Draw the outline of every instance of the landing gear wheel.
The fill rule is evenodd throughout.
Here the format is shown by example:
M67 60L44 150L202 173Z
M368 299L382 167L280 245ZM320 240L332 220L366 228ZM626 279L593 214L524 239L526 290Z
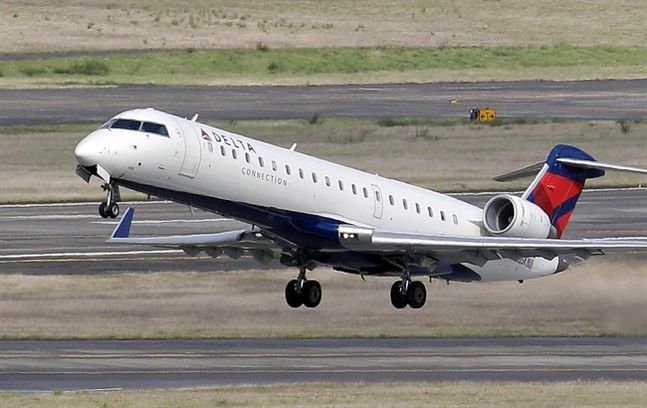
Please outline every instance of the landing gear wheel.
M392 305L397 309L402 309L407 306L407 302L406 298L402 295L401 291L401 287L402 281L397 281L393 283L391 288L390 295Z
M107 206L107 215L111 218L116 218L119 214L119 207L117 203L113 202Z
M406 297L407 302L412 309L418 309L425 305L426 299L426 291L425 287L423 283L419 281L414 281L409 284L409 286L407 290Z
M303 299L301 291L299 291L298 282L296 279L288 282L285 291L285 295L286 301L289 306L293 308L297 308L304 304Z
M108 218L107 208L107 204L106 202L102 202L99 206L99 215L103 218Z
M306 281L302 289L301 294L303 299L303 303L305 307L312 308L317 307L320 302L322 297L322 293L321 286L318 281Z

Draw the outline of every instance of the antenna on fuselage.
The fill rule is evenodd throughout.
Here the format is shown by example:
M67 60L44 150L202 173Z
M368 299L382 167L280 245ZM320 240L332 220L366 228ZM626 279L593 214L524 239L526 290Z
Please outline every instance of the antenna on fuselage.
M289 150L291 151L295 151L297 147L297 143L293 143Z
M199 115L198 113L193 113L195 114L191 117L190 121L194 122L198 119Z

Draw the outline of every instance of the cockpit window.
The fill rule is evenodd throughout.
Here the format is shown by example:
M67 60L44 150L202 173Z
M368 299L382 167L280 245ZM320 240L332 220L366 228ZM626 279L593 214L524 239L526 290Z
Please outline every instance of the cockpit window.
M111 119L106 122L100 127L101 129L110 128L112 125L117 119Z
M110 128L117 129L138 130L140 129L141 122L139 121L127 119L117 119L110 127Z
M169 136L166 128L164 125L150 122L144 122L141 130L145 132L153 133L165 136Z

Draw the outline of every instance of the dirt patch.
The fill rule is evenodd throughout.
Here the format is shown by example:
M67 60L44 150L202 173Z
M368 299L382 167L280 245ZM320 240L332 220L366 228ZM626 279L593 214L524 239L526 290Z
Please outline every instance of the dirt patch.
M387 299L392 278L369 278L364 283L356 276L337 273L323 268L310 272L310 277L320 281L324 289L323 303L316 309L291 309L285 304L283 293L286 282L294 277L294 271L285 269L267 271L253 270L241 272L125 274L105 276L0 276L0 308L3 318L0 337L9 338L43 337L54 338L73 336L83 338L267 337L384 336L595 335L647 335L647 316L643 312L647 307L647 268L640 258L629 261L617 258L595 258L581 266L556 276L518 283L462 284L435 281L428 286L428 304L421 310L395 310Z
M300 47L401 45L436 47L450 45L537 45L563 43L582 45L602 44L625 45L643 45L647 39L647 10L641 0L625 0L613 1L591 0L526 2L522 0L512 0L503 2L460 0L444 0L431 3L419 0L396 2L383 0L327 2L315 1L221 1L215 6L207 0L154 1L94 0L52 2L43 0L25 1L10 0L3 2L0 17L1 36L0 51L6 53L88 49L207 48L255 47L260 41L271 47L295 46Z

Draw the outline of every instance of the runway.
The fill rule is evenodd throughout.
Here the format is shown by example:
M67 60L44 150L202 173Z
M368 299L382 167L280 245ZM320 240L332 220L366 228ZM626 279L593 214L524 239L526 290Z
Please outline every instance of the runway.
M0 273L43 274L96 274L130 272L189 271L226 271L263 267L250 257L243 257L237 260L222 257L215 259L203 255L195 258L187 257L182 251L135 246L107 245L105 241L117 224L118 220L104 220L97 215L97 203L72 203L68 204L24 205L0 205ZM637 189L607 190L590 190L583 193L567 230L566 236L572 238L628 237L647 236L647 196L647 188ZM136 210L132 231L133 236L210 233L239 228L244 224L217 215L196 210L192 213L188 207L167 202L121 203L122 211L131 204ZM478 205L483 205L494 193L461 194L459 198ZM280 264L272 263L266 268L276 268Z
M634 337L594 338L546 338L481 338L459 339L407 338L381 339L324 339L302 340L278 339L210 340L143 340L123 341L101 340L29 341L0 341L0 390L39 391L52 390L193 387L242 384L299 383L318 381L362 381L375 382L398 381L484 381L647 380L647 338Z
M117 113L131 108L154 107L183 116L199 113L201 121L222 120L270 119L302 119L312 117L315 113L322 117L368 118L385 117L403 117L468 118L470 108L489 106L496 108L500 117L511 118L599 120L597 119L644 119L647 115L647 79L632 80L566 81L562 82L532 81L490 83L452 83L375 85L214 87L188 86L124 86L100 88L26 89L0 89L0 126L72 123L101 123Z

